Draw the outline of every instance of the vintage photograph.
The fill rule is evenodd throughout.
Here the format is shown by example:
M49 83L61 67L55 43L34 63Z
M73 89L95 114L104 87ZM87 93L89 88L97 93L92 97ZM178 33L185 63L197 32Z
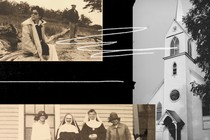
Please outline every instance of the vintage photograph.
M135 140L155 140L155 131L156 127L155 123L155 105L153 104L135 104L133 105L134 115L134 136Z
M141 0L135 2L134 9L134 26L147 27L147 29L139 33L134 34L134 48L142 49L148 54L134 57L134 80L136 83L133 99L135 104L155 104L156 116L156 140L210 140L210 73L209 64L210 60L209 49L209 41L210 30L209 25L210 6L209 1L183 0Z
M127 104L97 104L93 105L89 104L0 104L0 139L3 140L134 140L134 131L138 134L140 134L139 130L134 130L134 115L139 115L141 118L138 119L138 116L135 116L135 120L138 120L139 124L135 127L140 127L143 120L147 120L153 122L152 117L147 118L150 113L146 112L153 109L148 107L140 108L142 106L137 105ZM148 127L145 121L144 121L144 125L139 129L145 131ZM153 130L148 129L148 134Z
M102 34L103 20L103 0L67 0L69 1L61 0L23 0L0 0L0 61L99 61L103 61L103 38Z

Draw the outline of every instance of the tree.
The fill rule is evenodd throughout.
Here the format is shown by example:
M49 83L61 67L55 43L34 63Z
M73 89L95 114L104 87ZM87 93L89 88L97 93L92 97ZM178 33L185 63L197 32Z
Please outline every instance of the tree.
M98 30L103 28L102 27L102 26L97 24L95 24L91 26L93 28Z
M1 1L0 4L0 14L3 15L8 15L12 14L12 10L13 10L11 3L7 0L3 1Z
M28 3L26 2L21 1L19 5L18 4L19 8L20 12L21 10L21 14L30 14L30 7Z
M78 25L82 27L89 27L92 22L90 19L82 14L80 19Z
M62 18L67 19L68 19L68 13L69 9L68 8L64 9L64 11L62 13Z
M88 2L87 3L83 9L89 8L92 10L89 12L92 12L96 10L97 11L102 12L102 0L84 0L84 2Z
M199 84L195 82L191 82L192 86L191 92L192 90L195 95L198 95L203 98L205 94L206 95L210 96L210 1L208 0L190 0L191 4L192 2L193 7L187 14L183 19L184 23L185 23L189 33L191 34L193 39L196 41L197 45L197 50L198 56L195 60L195 62L202 70L205 74L204 78L204 82L203 84Z

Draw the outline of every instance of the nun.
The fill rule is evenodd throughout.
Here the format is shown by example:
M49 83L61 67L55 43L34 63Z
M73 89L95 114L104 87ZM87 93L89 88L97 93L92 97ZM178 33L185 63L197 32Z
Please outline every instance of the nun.
M86 115L85 120L84 118L84 123L80 134L81 140L105 140L106 134L106 130L101 120L98 115L94 109L90 109Z
M76 121L73 116L69 113L67 113L64 117L57 131L56 135L56 139L59 140L78 140L79 138L79 134L80 130Z

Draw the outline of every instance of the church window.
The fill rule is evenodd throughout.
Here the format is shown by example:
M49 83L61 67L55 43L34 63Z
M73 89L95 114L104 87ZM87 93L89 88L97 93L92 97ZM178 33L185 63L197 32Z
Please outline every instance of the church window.
M180 95L179 91L177 90L172 90L170 94L170 97L172 101L175 101L179 99Z
M175 62L173 65L173 75L176 75L177 73L177 64Z
M159 102L157 105L157 119L158 121L161 117L162 113L162 104Z
M190 38L188 41L188 53L191 57L192 55L192 40Z
M202 100L202 108L203 116L210 116L210 96L205 95Z
M172 56L178 54L179 52L179 41L177 37L174 37L171 42L170 47L171 47L170 52L171 57Z

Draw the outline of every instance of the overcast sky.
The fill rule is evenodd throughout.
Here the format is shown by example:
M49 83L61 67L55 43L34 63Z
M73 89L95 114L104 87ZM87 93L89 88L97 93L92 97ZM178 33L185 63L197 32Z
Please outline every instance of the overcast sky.
M148 27L148 29L143 31L134 33L134 46L133 44L134 49L151 48L157 48L164 47L164 38L172 22L175 17L176 5L176 0L136 0L133 10L134 14L133 15L134 25L132 26L139 27ZM148 103L152 95L155 90L163 80L164 76L163 77L164 71L164 62L163 58L164 54L164 51L154 51L154 54L146 55L134 55L134 60L133 64L134 64L133 68L134 74L133 78L136 83L134 93L134 97L133 99L134 103ZM185 14L191 6L188 0L182 0L182 6L184 10Z
M87 17L88 17L92 20L93 24L97 24L102 25L102 13L96 12L89 13L89 9L83 9L83 8L87 3L82 0L11 0L9 1L14 1L18 2L22 1L26 2L31 5L37 5L44 8L48 9L59 10L64 10L66 8L71 9L71 4L76 4L77 6L76 10L77 9L79 13L79 15L83 14Z

